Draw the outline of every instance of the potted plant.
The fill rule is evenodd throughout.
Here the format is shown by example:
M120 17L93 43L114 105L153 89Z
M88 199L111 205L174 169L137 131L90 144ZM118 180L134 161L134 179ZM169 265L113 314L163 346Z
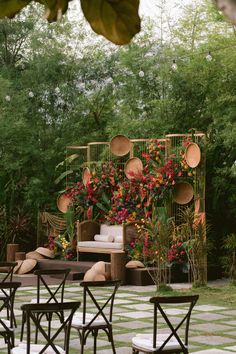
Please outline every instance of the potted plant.
M8 243L9 241L11 242L7 244L7 255L6 257L7 261L15 261L15 253L19 251L20 245L15 241L22 241L22 239L26 237L24 236L29 232L30 226L29 218L22 211L18 209L16 213L12 216L11 216L9 220L7 233L8 235Z

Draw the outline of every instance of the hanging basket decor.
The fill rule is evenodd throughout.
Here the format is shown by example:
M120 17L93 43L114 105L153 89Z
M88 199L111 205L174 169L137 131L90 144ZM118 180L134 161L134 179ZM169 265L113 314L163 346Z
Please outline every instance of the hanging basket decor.
M124 156L128 154L129 153L132 146L132 142L126 136L122 135L115 135L117 136L113 137L110 143L110 149L113 155L114 154L116 156Z
M201 151L199 145L195 143L191 143L186 147L185 154L185 159L189 167L194 168L196 168L199 164L201 160Z
M180 182L175 185L173 193L174 200L177 204L184 205L189 203L193 198L194 193L192 185L186 182Z
M87 186L88 182L90 181L91 175L90 169L87 167L85 167L82 174L82 179L84 186Z
M134 157L135 158L131 158L126 162L124 170L125 172L125 174L128 179L132 179L136 177L140 177L142 175L143 169L143 165L142 161L138 158Z
M64 194L62 194L58 197L57 202L57 206L59 210L63 213L66 213L68 208L68 207L72 205L72 200Z

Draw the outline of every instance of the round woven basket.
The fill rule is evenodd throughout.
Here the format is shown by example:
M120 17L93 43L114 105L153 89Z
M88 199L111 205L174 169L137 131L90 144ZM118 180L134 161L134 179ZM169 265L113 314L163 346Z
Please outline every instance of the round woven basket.
M142 161L138 158L134 157L135 158L131 158L126 162L124 170L125 172L125 174L128 179L132 179L136 177L140 177L142 175L143 169L143 165Z
M42 247L38 247L35 251L41 255L43 255L45 257L50 258L54 258L54 253L53 251L48 249L49 248Z
M18 264L14 267L13 272L14 274L18 272L19 269L24 261L25 260L18 260L17 263Z
M173 195L174 201L178 204L183 205L187 204L192 200L194 193L192 185L186 182L179 182L181 183L177 183L174 188Z
M23 274L29 273L32 269L33 270L37 263L37 261L33 259L27 259L23 261L17 273L22 275Z
M58 209L63 213L66 213L68 208L68 207L72 205L72 200L64 194L61 194L57 199L57 205Z
M112 153L113 154L117 156L124 156L129 153L132 146L130 139L123 135L115 135L117 136L113 137L110 143L110 149Z
M45 259L45 256L44 256L38 252L36 251L30 251L32 252L28 252L26 255L26 259L33 259L38 260Z
M91 173L89 168L87 167L86 166L83 170L82 176L82 180L85 187L86 186L90 180L91 176Z
M201 151L199 145L195 143L191 143L186 147L185 154L185 159L189 167L194 168L195 168L199 165L201 158Z

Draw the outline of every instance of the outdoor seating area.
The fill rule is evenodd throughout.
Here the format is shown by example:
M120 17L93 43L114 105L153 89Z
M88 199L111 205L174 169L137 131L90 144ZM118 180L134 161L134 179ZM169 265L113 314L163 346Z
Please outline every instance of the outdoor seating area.
M63 0L0 0L0 354L229 354L236 353L236 75L236 0Z
M217 294L215 301L208 297L201 291L200 297L191 294L187 295L189 287L184 284L173 285L175 294L162 297L155 297L155 286L138 287L134 286L119 286L119 283L81 283L68 281L64 290L64 303L47 304L48 295L42 291L42 305L30 303L37 293L37 287L29 286L17 287L14 305L17 326L14 330L15 339L14 343L15 349L11 353L26 353L27 333L31 338L32 347L30 353L38 353L35 341L37 330L38 344L41 350L43 344L51 344L47 337L51 335L63 325L69 326L69 322L66 322L69 311L74 312L71 329L68 353L73 354L83 352L82 348L84 343L84 353L91 354L95 352L99 354L122 353L140 352L149 353L150 345L154 353L153 342L153 333L157 333L157 346L165 342L170 334L174 333L168 345L170 350L184 350L179 352L184 353L186 341L187 341L189 353L208 354L227 354L236 352L235 342L236 336L234 331L236 315L234 306L228 301L224 288L230 286L226 283L211 283L212 294ZM33 320L34 324L29 333L26 325L24 331L24 344L20 344L22 317L22 311ZM8 353L7 345L0 336L0 353ZM112 325L112 329L115 351L112 347L111 337L103 330ZM63 348L64 342L63 336L59 336L58 342L53 340L54 344ZM57 313L67 313L63 320L59 320ZM56 293L57 285L49 285L52 293ZM86 341L81 343L78 330L82 330L81 334ZM5 319L7 315L6 310L1 317L1 321ZM180 323L187 326L187 334L184 327L180 328ZM49 319L51 322L51 331L48 332ZM112 285L116 286L114 294L111 290ZM43 318L42 313L47 313L49 317ZM158 307L159 309L156 318L154 314ZM79 326L85 320L86 326ZM102 306L109 306L108 311ZM109 299L113 301L110 308ZM40 311L40 318L36 316ZM56 312L55 316L51 316L53 312ZM182 342L184 347L180 349Z

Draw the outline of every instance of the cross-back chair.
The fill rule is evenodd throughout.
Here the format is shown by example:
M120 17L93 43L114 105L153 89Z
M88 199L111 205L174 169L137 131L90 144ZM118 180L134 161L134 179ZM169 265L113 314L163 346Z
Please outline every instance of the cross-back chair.
M103 330L107 335L108 339L112 346L113 353L116 353L114 344L112 328L112 318L114 301L117 290L120 285L120 281L106 281L86 282L84 281L79 284L83 287L83 306L82 313L76 313L72 321L72 328L76 328L79 333L80 340L81 344L81 354L83 354L87 339L90 333L92 333L94 340L94 347L92 348L96 354L98 330ZM106 293L103 298L103 300L99 299L98 302L96 292L102 288L108 288ZM101 294L98 295L101 299ZM89 308L89 314L88 311L88 306Z
M13 274L14 269L17 264L17 262L13 262L1 261L0 264L0 272L2 275L0 282L5 282L7 281L12 282Z
M38 303L36 304L45 303L47 304L52 303L64 303L64 293L66 281L68 276L70 272L69 268L65 269L47 269L37 270L33 272L37 277L37 294L36 298L32 299L29 303ZM56 287L52 287L48 284L47 279L48 276L62 277L58 278L58 282ZM23 340L24 326L26 319L25 315L23 310L22 317L21 337L21 341ZM61 323L64 319L64 312L60 310L57 314ZM37 343L37 330L36 332L35 342ZM48 329L50 332L50 325ZM39 312L37 316L40 316Z
M0 283L7 282L12 282L14 269L17 264L17 262L13 262L1 261L0 264L0 271L1 275L0 279ZM0 300L5 297L9 295L7 292L8 291L0 291ZM7 310L7 317L9 321L10 315L10 309L8 305ZM16 327L16 322L14 314L13 313L14 324Z
M63 303L56 303L34 304L25 304L21 306L22 311L25 313L27 330L27 343L19 343L19 345L15 347L11 350L11 354L39 354L43 353L58 354L69 354L69 344L71 324L73 316L75 312L80 306L80 302L67 302ZM59 327L49 332L48 331L41 322L43 316L37 316L42 314L48 319L48 323L52 328L51 323L54 318L55 313L69 311L69 315L60 323ZM38 331L39 334L41 334L40 339L45 344L35 344L31 342L32 334L32 328ZM60 343L64 340L63 347L58 345L58 340Z
M132 340L133 354L138 354L139 352L146 353L154 353L177 354L182 353L187 354L189 353L188 344L188 336L190 320L192 310L196 303L199 297L200 296L196 295L191 296L162 297L154 297L149 300L154 306L154 313L153 334L137 334ZM185 312L179 320L178 324L173 325L167 315L166 310L164 306L169 304L188 305L188 307ZM158 333L158 327L157 329L158 321L159 317L164 319L165 323L168 328L168 333ZM178 331L184 327L184 341L180 336Z
M8 354L10 354L11 350L11 349L14 345L14 319L15 321L14 314L14 302L16 290L20 287L21 283L19 282L2 282L4 283L0 283L0 289L1 293L6 295L0 298L0 334L4 339L8 349ZM4 315L2 312L7 309L8 311L7 316L7 320L4 319Z

